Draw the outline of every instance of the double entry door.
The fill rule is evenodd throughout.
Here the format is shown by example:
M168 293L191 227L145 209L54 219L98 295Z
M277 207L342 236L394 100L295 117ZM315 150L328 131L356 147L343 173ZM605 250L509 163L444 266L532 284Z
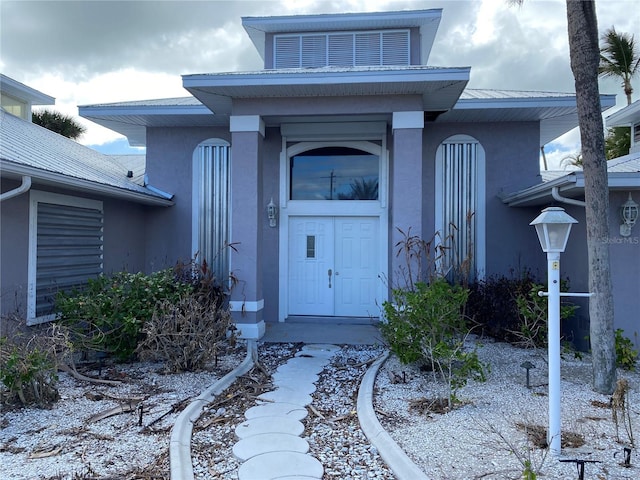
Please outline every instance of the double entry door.
M301 216L289 218L289 252L288 315L363 317L372 316L377 317L379 308L376 304L376 295L379 289L379 217L309 217Z

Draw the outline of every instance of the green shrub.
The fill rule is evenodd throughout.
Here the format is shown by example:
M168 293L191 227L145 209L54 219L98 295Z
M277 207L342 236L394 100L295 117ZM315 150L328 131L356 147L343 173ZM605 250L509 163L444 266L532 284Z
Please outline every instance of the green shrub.
M545 291L545 285L534 284L526 294L520 292L516 298L516 303L518 307L519 319L519 330L511 332L515 335L517 340L512 343L527 348L539 348L546 347L548 342L548 297L539 295L539 292ZM573 316L578 306L564 302L560 304L560 319L565 320ZM561 281L561 290L566 291L568 285L566 281Z
M468 378L485 379L485 366L479 361L476 350L469 352L465 350L465 340L470 332L463 311L468 295L468 290L457 285L453 286L442 279L436 279L429 284L419 282L415 284L415 289L394 289L393 294L393 302L385 302L383 306L387 320L381 324L381 331L392 351L404 363L420 362L435 373L439 373L446 382L450 406L456 401L456 393L459 388L465 385Z
M630 371L634 371L636 366L638 355L638 351L633 348L633 344L631 340L623 335L625 331L622 329L616 329L615 334L615 345L617 366Z
M150 320L158 302L164 300L175 302L183 295L192 291L194 286L176 280L172 269L165 269L149 275L123 272L117 273L110 277L102 276L94 280L90 280L85 290L68 293L60 292L56 298L56 308L59 314L59 321L73 331L72 341L77 349L111 353L121 360L129 359L136 349L141 336L141 330L145 322Z
M36 336L26 343L20 343L17 338L0 337L0 380L5 387L1 393L3 403L14 403L19 402L23 405L36 405L45 408L58 399L57 380L57 365L53 354L39 345Z

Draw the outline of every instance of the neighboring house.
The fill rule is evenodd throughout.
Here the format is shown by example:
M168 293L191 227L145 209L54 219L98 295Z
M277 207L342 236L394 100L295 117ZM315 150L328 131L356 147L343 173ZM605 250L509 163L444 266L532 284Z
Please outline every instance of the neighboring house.
M0 73L0 106L3 110L29 122L32 122L32 106L37 105L52 105L56 102L54 98L14 80Z
M631 127L631 142L629 154L631 154L640 152L640 99L609 116L606 120L607 127Z
M99 274L123 270L139 271L145 268L145 217L153 207L174 205L169 197L142 185L145 156L109 157L0 109L0 171L1 175L0 216L0 314L16 312L25 316L29 326L51 318L52 304L56 291L76 287ZM29 98L39 97L32 88L24 87L24 104L28 105ZM3 76L1 85L22 85ZM21 90L11 90L12 98L21 100ZM27 105L27 119L31 112Z
M396 248L405 231L429 241L439 231L441 239L455 231L454 256L465 257L471 251L471 279L530 269L544 276L546 261L530 223L544 204L532 204L527 208L513 208L501 201L504 193L522 191L540 182L539 159L541 147L578 125L575 94L466 89L471 67L435 67L427 64L442 10L243 18L243 25L265 62L263 71L184 75L183 84L192 97L82 106L80 115L127 136L132 145L146 145L146 176L156 188L175 194L171 208L143 210L139 218L140 254L147 272L195 255L213 265L221 280L231 273L239 280L230 297L235 321L244 337L260 338L266 323L302 317L319 319L338 317L348 321L379 316L381 303L388 298L389 286L404 263ZM615 105L614 95L601 95L602 109ZM470 228L465 228L468 212L473 212Z
M640 225L622 226L625 222L622 215L623 206L634 209L637 217L640 198L640 100L607 117L606 127L631 126L633 131L630 154L608 161L610 236L601 240L609 244L614 306L614 327L624 330L624 335L635 343L636 348L640 347L640 329L636 304L640 293ZM503 196L503 202L512 207L542 207L554 204L564 207L568 213L580 222L572 228L566 251L562 256L561 263L562 275L570 280L571 292L588 292L588 273L584 202L585 177L581 170L571 171L543 172L542 181L528 188ZM573 297L571 301L581 306L574 320L563 326L566 335L577 345L587 349L589 330L588 300Z

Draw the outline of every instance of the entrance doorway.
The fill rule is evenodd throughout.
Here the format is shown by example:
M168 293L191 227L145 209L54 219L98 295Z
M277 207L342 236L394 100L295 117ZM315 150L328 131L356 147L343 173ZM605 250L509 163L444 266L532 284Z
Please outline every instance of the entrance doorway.
M338 217L290 216L289 223L288 315L301 315L355 317L377 316L379 308L375 301L378 290L379 242L379 217Z

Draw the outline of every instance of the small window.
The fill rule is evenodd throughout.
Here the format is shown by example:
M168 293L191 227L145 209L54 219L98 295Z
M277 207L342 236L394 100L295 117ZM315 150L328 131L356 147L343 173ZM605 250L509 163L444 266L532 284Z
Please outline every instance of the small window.
M315 258L316 241L316 237L312 235L308 235L307 238L306 254L306 258L312 259Z
M379 166L379 156L351 148L341 147L329 147L310 150L291 158L290 165L290 200L378 200Z
M55 295L60 291L67 291L84 286L90 278L95 278L103 273L103 202L43 192L33 191L31 195L30 213L32 229L30 233L29 282L29 293L27 319L29 325L52 319Z

